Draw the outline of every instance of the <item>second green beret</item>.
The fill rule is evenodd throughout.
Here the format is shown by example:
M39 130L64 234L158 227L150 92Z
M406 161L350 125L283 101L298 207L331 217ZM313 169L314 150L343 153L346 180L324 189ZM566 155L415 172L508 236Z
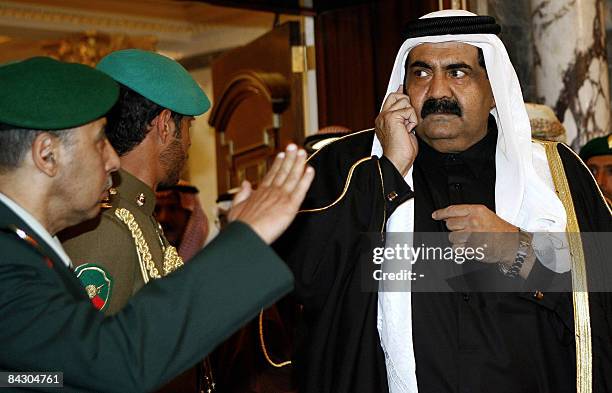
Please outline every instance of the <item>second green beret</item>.
M163 107L183 115L195 116L206 112L210 107L210 102L200 87L184 67L175 61L169 58L153 52L136 49L127 49L110 53L99 62L96 68L104 72L118 82L133 90L151 101Z
M612 134L606 136L595 138L591 140L586 144L582 147L579 154L583 161L585 161L594 156L607 155L612 155Z

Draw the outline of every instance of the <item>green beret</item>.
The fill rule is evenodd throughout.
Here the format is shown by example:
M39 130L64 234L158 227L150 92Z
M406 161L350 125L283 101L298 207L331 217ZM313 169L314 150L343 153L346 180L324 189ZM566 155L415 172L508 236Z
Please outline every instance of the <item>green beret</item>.
M593 139L583 146L579 154L583 161L587 161L590 157L604 155L612 155L612 133L611 135L595 138Z
M210 107L210 101L200 87L184 67L175 61L169 58L153 52L135 49L127 49L110 53L101 60L96 67L110 76L118 82L122 84L162 107L166 108L183 115L195 116L206 112Z
M117 100L119 92L118 84L103 73L85 65L73 63L65 63L46 57L34 57L27 60L0 65L0 123L21 128L41 130L55 130L71 128L83 125L104 116Z

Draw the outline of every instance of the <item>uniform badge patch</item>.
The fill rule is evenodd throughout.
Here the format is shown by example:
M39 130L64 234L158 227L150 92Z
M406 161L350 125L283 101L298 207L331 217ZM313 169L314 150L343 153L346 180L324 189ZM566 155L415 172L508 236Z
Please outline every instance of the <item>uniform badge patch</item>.
M75 270L76 275L84 286L88 296L96 309L103 311L107 308L112 293L113 281L112 276L101 266L91 263L87 263L77 267Z

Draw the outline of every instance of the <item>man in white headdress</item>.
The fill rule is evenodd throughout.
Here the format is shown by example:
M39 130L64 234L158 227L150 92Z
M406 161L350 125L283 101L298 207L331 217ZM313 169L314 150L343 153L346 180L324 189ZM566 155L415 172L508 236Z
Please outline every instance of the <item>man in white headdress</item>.
M591 281L592 277L610 277L601 248L584 248L580 237L571 232L612 232L612 215L588 170L571 150L562 144L533 142L518 79L502 42L496 36L500 29L493 19L462 11L441 11L426 15L408 26L407 37L398 54L375 129L360 131L335 141L315 153L309 160L318 173L295 223L275 247L295 271L297 299L303 304L303 321L295 362L301 393L398 392L571 392L612 391L612 346L609 338L612 304L604 283ZM421 285L407 279L407 291L387 292L385 281L373 292L364 285L374 270L371 232L383 235L390 233L444 233L455 248L475 242L474 232L485 233L491 246L483 259L472 260L464 266L482 266L482 270L454 277L462 279L437 293L418 292ZM466 284L469 276L494 285L479 291Z

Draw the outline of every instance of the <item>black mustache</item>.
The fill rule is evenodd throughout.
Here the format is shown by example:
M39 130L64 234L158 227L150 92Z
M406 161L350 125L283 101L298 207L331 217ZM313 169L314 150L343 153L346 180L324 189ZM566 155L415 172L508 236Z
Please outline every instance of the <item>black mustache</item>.
M431 114L440 113L444 113L456 115L460 117L462 116L462 111L457 101L449 99L435 99L431 98L427 99L423 105L421 112L421 119L423 119L427 116Z

